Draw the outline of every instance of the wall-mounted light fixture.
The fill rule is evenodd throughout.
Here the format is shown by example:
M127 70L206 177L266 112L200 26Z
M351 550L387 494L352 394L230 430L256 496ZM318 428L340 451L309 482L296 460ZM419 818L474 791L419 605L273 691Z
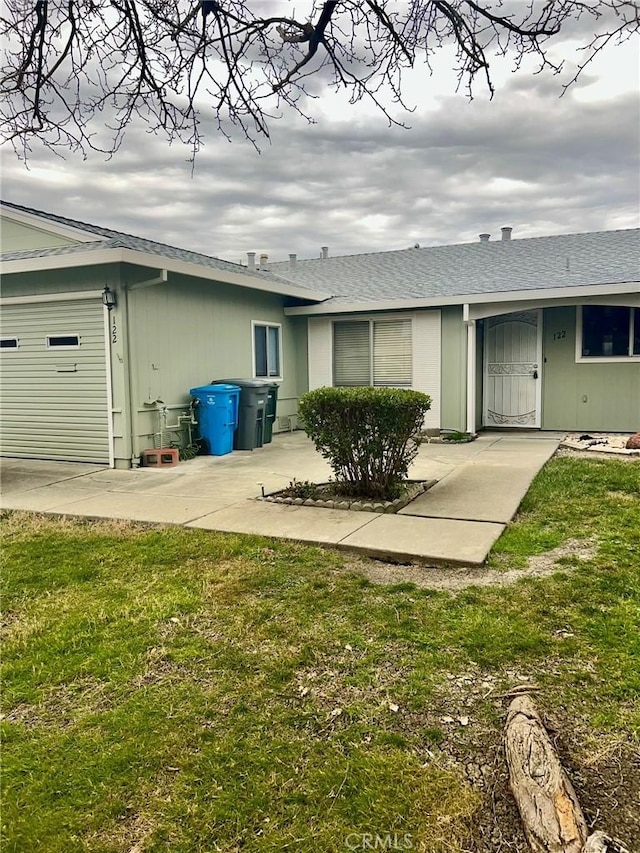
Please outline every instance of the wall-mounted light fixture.
M103 304L109 311L114 308L117 304L116 293L111 290L108 286L105 286L104 290L102 294L102 300Z

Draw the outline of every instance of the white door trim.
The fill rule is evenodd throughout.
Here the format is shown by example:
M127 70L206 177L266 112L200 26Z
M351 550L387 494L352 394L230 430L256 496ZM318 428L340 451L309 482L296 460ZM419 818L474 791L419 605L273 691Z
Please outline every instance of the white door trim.
M467 332L467 372L466 379L467 391L466 406L467 410L466 427L467 432L471 435L476 434L476 327L476 320L469 320L466 322Z

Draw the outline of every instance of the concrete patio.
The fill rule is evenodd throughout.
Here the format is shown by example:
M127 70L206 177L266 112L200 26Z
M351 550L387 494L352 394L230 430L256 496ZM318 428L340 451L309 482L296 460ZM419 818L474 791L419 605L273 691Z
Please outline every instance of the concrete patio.
M413 479L438 479L438 483L395 515L268 503L256 500L258 496L287 486L291 480L325 482L332 474L329 466L302 432L275 435L272 443L256 451L237 451L224 457L199 457L173 468L116 470L86 464L3 458L0 463L1 490L0 505L4 510L20 510L78 517L124 519L154 523L168 523L212 530L280 537L315 544L333 546L393 561L459 565L481 565L508 522L513 517L534 476L555 451L563 435L538 433L523 434L482 433L476 441L467 444L423 443L409 474Z

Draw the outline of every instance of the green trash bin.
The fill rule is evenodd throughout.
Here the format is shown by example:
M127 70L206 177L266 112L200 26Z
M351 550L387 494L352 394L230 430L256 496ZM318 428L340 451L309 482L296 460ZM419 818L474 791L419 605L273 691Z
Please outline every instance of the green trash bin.
M269 443L272 441L273 427L276 416L278 393L279 385L273 384L268 387L268 396L265 416L264 433L264 443Z
M234 435L233 450L252 450L263 446L264 440L269 383L262 380L239 378L232 382L228 379L211 381L211 384L231 384L240 388L240 395L238 413L238 425Z

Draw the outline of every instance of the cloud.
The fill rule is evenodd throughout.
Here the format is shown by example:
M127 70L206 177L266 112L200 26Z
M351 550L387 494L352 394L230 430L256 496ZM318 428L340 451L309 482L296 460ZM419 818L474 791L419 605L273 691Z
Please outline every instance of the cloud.
M366 109L334 107L329 95L323 96L317 125L292 115L272 124L272 140L259 155L249 144L227 141L205 124L209 136L192 173L187 150L171 146L133 125L120 152L108 163L99 157L63 160L38 150L28 172L4 151L3 196L12 201L238 261L249 251L267 252L274 261L296 251L301 257L317 256L322 245L339 254L473 240L484 230L497 234L501 225L513 225L515 237L637 226L639 203L638 187L639 109L637 94L629 91L585 99L581 96L595 80L588 78L561 98L557 77L509 75L492 101L483 96L469 103L465 97L425 88L424 102L411 117L411 131L387 125L384 118Z

